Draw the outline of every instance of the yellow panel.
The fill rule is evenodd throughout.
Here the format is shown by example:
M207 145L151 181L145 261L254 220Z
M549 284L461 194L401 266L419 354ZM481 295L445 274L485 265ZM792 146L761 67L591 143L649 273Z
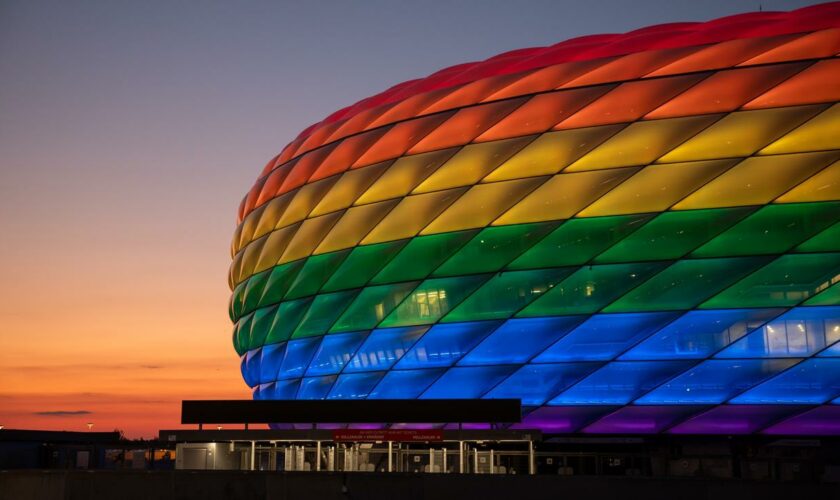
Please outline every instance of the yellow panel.
M254 236L258 237L268 233L273 230L288 205L296 193L287 193L266 203L264 211L257 225Z
M567 130L545 133L501 165L487 176L482 182L493 182L526 177L555 174L625 127L624 123L604 126Z
M749 156L818 112L822 107L821 105L803 106L738 112L730 114L661 158L660 163Z
M234 257L240 248L240 244L242 228L241 222L236 228L234 234L232 238L230 252L231 250L231 257Z
M810 202L840 200L840 161L835 163L809 178L774 201L779 203Z
M362 238L397 204L400 200L389 200L373 204L359 206L348 209L315 250L315 254L325 253L347 248L357 245Z
M739 160L728 159L661 165L652 165L644 168L635 175L597 200L578 214L579 217L587 217L664 211L688 194L735 164Z
M767 203L836 159L840 154L833 152L826 153L822 152L774 156L765 156L748 158L702 187L674 206L676 210L749 205L755 205Z
M546 177L536 177L488 184L479 184L474 186L424 229L420 234L430 234L447 232L486 226L506 210L516 203L529 192L545 181Z
M465 192L467 188L463 187L448 190L411 196L402 199L398 205L363 239L362 244L370 244L413 237L433 219L444 210Z
M364 204L405 196L456 152L458 148L449 149L408 156L400 158L380 177L376 181L366 192L359 197L355 204Z
M562 219L570 218L594 200L620 183L638 171L638 167L563 174L555 175L495 221L492 225L503 225Z
M624 166L645 165L653 162L663 154L717 120L721 115L698 116L635 122L565 169L568 172L610 168Z
M308 219L303 222L295 235L286 248L278 263L283 263L296 260L310 255L314 249L320 242L329 230L341 216L343 212L335 212L312 219Z
M264 237L254 241L244 249L242 253L241 266L237 275L235 275L235 279L236 285L249 277L254 274L254 269L260 255L263 247L268 237Z
M414 190L413 194L428 192L462 186L475 184L491 171L524 147L537 136L527 136L518 138L475 144L471 144L464 147L424 181Z
M759 154L773 154L840 149L840 104L835 104L830 108L763 149Z
M341 175L339 179L332 188L322 199L312 211L310 215L314 217L338 210L344 209L351 206L366 189L391 165L392 161L388 161L358 169L350 170Z
M302 220L307 217L312 210L321 200L330 188L337 182L338 175L309 184L307 184L298 189L296 194L274 227L278 228L283 227Z
M254 273L258 273L276 265L288 244L301 224L295 224L272 232L268 235L260 255L254 268Z
M242 248L257 237L254 233L258 225L259 219L264 211L264 206L253 211L245 218L241 224L242 227L238 249Z
M241 269L244 252L241 252L234 257L234 258L229 269L228 278L229 285L232 290L238 283L239 274L241 273Z

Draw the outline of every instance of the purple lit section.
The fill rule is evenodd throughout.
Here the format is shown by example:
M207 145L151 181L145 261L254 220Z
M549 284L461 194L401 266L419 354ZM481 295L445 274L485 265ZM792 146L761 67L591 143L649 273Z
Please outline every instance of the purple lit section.
M460 426L461 429L476 430L487 430L491 429L491 425L488 423L465 423ZM459 430L459 424L455 423L450 423L443 428L446 430Z
M596 434L650 434L659 433L674 423L702 410L708 408L707 406L674 406L628 406L606 416L583 429L583 433Z
M350 424L346 427L349 429L374 430L378 430L387 428L386 424L376 423L358 423L356 424Z
M840 435L840 406L831 406L827 405L819 407L798 415L793 416L764 430L763 434L780 435L811 435L815 436Z
M423 423L395 423L390 426L391 429L411 429L422 430L439 429L443 428L443 424Z
M539 429L547 433L570 433L574 432L603 415L615 410L617 406L562 406L560 407L542 407L526 415L521 423L513 425L511 429Z
M723 405L715 408L687 420L667 431L673 434L747 434L756 432L771 423L779 419L803 411L802 406L752 405Z

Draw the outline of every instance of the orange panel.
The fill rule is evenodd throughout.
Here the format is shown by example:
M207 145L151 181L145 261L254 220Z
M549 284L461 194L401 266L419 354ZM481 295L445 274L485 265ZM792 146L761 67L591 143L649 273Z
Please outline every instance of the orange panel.
M325 140L336 130L341 126L343 122L335 122L315 129L306 139L295 154L295 156L299 156L317 148L325 144Z
M818 62L800 73L744 105L744 109L754 109L836 101L840 100L840 59L835 58Z
M796 34L765 38L746 38L727 41L708 46L686 57L677 60L647 75L648 77L659 76L732 67L748 59L796 38L802 35Z
M554 65L528 73L513 83L486 98L485 101L491 101L551 90L556 88L566 82L613 60L615 58L603 58L599 59L573 62Z
M634 79L639 78L671 62L682 58L698 50L698 47L684 47L680 48L638 52L621 57L568 82L560 87L563 88Z
M428 108L431 104L444 97L458 88L446 88L415 95L395 104L395 105L366 127L366 129L374 128L386 124L413 118L419 115L422 110Z
M493 103L485 104L460 110L443 124L424 138L409 150L408 154L415 154L469 143L484 131L525 102L528 98L520 98Z
M326 140L327 143L352 135L365 130L368 125L391 108L394 104L388 104L361 111L343 122L343 125L336 130Z
M353 163L389 130L386 126L382 128L370 131L342 140L324 160L309 179L310 182L324 178L348 170Z
M615 85L606 85L542 94L535 96L478 137L475 141L479 142L497 140L506 138L543 132L549 129L561 120L610 90Z
M293 158L295 153L306 138L298 138L293 141L286 146L281 152L276 161L277 165L283 164Z
M796 60L830 57L840 51L840 28L815 32L798 38L766 52L743 63L740 65L749 65L764 64Z
M602 97L555 126L555 130L630 122L637 120L652 109L688 88L704 78L707 74L695 74L691 75L635 81L622 84Z
M246 215L251 212L254 208L256 204L257 199L261 191L266 180L265 178L260 178L256 182L249 191L246 197L244 207L244 214Z
M516 74L511 75L504 75L481 79L465 85L441 99L422 111L422 114L429 114L441 111L454 109L475 104L482 101L484 98L502 88L519 79L522 75Z
M311 152L305 155L301 156L286 178L277 193L281 194L301 186L305 183L320 164L332 151L336 147L337 143L332 144Z
M290 171L294 163L288 163L273 171L268 177L256 201L256 205L259 206L276 196L280 187Z
M413 145L452 116L454 111L424 117L395 124L380 140L373 145L353 164L352 169L376 163L401 156Z

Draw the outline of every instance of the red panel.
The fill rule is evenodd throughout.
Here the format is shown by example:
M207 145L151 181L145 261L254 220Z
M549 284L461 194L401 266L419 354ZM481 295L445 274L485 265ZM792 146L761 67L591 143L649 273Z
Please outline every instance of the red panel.
M359 157L388 131L388 128L382 128L370 131L348 138L338 143L329 156L325 158L321 164L310 177L309 182L313 182L347 170Z
M818 62L800 73L744 105L744 109L754 109L826 102L831 102L840 100L840 60L836 59L831 59Z
M452 111L407 121L396 124L377 142L372 146L353 164L352 168L356 168L377 163L403 155L406 151L429 133L456 113Z
M278 191L278 195L284 193L301 186L305 183L321 163L332 151L336 146L336 142L311 152L300 157L295 165L294 165Z
M497 100L556 89L561 85L612 60L613 59L600 59L558 64L524 74L514 82L488 97L485 101Z

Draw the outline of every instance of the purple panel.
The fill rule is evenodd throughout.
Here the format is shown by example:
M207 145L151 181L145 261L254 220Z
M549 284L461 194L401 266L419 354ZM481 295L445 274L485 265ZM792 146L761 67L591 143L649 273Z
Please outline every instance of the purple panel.
M395 423L390 426L391 429L413 429L422 430L439 429L443 428L443 424L425 423Z
M772 422L789 415L803 411L804 407L772 405L722 405L714 408L677 425L667 432L677 434L748 434L756 432Z
M560 406L556 407L541 407L525 416L522 422L512 426L511 429L539 429L547 433L572 433L601 416L615 410L616 406Z
M365 423L358 423L356 424L350 424L346 427L349 429L375 430L385 429L387 424Z
M818 435L822 436L833 435L840 435L840 406L827 406L829 405L815 408L804 413L793 416L764 430L763 434L782 435Z
M707 406L671 405L669 406L628 406L606 416L583 429L583 433L622 434L651 434L658 433L678 422L709 407Z
M491 425L488 423L464 423L461 427L462 429L477 430L487 430L491 429ZM455 423L451 423L444 426L444 429L449 430L458 430L460 425Z

